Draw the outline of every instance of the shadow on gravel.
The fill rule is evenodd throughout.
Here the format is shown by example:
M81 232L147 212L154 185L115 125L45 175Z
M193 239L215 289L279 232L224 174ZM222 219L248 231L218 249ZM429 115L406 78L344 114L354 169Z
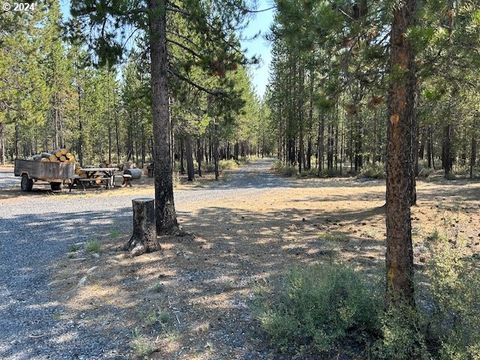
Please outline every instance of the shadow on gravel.
M132 342L137 338L149 340L145 344L155 344L152 358L173 359L204 355L222 358L267 359L271 351L251 312L251 297L256 287L277 281L292 266L333 260L341 253L350 254L354 263L368 267L382 265L369 253L382 250L383 243L361 235L341 234L335 239L320 239L319 232L326 229L354 225L361 221L382 215L382 210L374 208L363 211L334 213L291 209L264 213L219 207L206 207L197 214L179 212L179 217L186 230L195 234L194 238L162 237L162 251L131 259L125 258L118 248L130 233L131 208L123 208L115 211L20 217L1 228L3 277L0 283L6 299L0 307L0 359L27 359L49 357L53 359L118 359L133 358ZM103 248L98 259L87 252L79 250L69 259L71 244L97 239ZM2 239L16 239L7 245ZM79 285L85 275L87 281Z
M95 240L102 244L108 240L113 232L129 232L131 208L124 208L117 211L100 212L71 213L60 215L56 213L49 213L42 215L19 216L12 219L2 219L0 225L0 293L2 300L0 304L0 359L32 359L36 358L71 359L125 358L121 352L128 347L123 339L121 343L118 339L130 336L130 330L122 327L113 328L107 323L102 322L99 316L94 328L88 325L85 317L69 318L62 299L52 295L52 278L61 262L66 260L70 249L76 246L81 248L86 245L77 243ZM116 308L107 308L108 303L103 310L110 313L116 313ZM73 277L67 280L75 286L79 280ZM86 252L85 257L94 257L91 253ZM78 260L70 258L71 264Z
M0 222L0 292L2 299L0 306L0 359L27 359L49 356L53 359L118 359L131 358L142 350L158 359L203 358L256 360L282 358L268 347L268 342L253 315L251 306L255 291L280 281L285 272L294 266L305 266L339 259L372 273L384 266L384 241L373 237L369 232L375 225L383 231L384 208L378 207L382 192L359 195L355 200L373 201L360 211L345 208L295 209L296 201L331 202L352 200L346 196L332 194L324 198L312 197L292 201L291 207L280 210L260 211L211 206L206 200L205 207L197 212L178 212L179 222L195 237L161 237L162 251L133 258L124 257L118 249L131 232L131 207L108 212L91 212L24 216ZM326 186L372 186L375 182L357 184L355 180L294 180L280 178L259 168L247 168L226 182L215 184L212 188L224 189ZM441 193L423 189L418 200L436 202L439 195L467 201L479 200L478 188L466 189L459 193L446 187ZM83 250L70 251L71 244L97 239L102 250L98 258Z

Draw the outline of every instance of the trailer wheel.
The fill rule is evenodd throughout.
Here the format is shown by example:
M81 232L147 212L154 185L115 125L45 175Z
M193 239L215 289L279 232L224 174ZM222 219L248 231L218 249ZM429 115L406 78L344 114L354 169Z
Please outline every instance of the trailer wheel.
M33 186L33 180L29 178L27 174L23 174L21 180L21 190L26 192L30 192L32 190Z
M62 189L62 183L58 182L52 182L50 183L51 187L51 190L54 191L58 191Z

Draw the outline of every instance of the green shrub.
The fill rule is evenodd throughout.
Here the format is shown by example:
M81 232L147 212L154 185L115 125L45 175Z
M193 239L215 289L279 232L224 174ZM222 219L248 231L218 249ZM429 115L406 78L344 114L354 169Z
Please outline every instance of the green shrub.
M418 176L421 178L426 178L432 175L435 171L433 168L426 167L422 167L419 171Z
M155 347L153 346L153 342L149 340L146 336L141 335L139 330L136 327L132 333L131 347L133 351L136 358L141 359L146 359L155 351Z
M235 169L239 167L239 163L233 159L229 159L231 160L220 160L219 163L219 168L222 170L230 170Z
M371 357L375 359L390 360L430 359L427 349L424 333L424 328L421 316L409 305L392 307L388 310L382 313L380 318L381 330L381 338L373 345L371 353Z
M443 235L431 236L428 243L431 253L431 260L427 273L430 285L428 289L433 311L429 314L430 326L430 336L433 341L440 344L437 357L441 359L480 359L480 274L478 261L469 255L466 241L460 238L450 239Z
M452 173L448 173L445 177L445 179L450 180L456 180L457 178L457 176L456 175Z
M356 272L342 265L320 265L304 269L297 269L290 272L285 282L280 289L273 300L261 299L262 304L257 307L257 315L263 328L269 335L273 344L282 351L289 351L300 352L306 348L312 348L319 352L328 352L345 340L361 343L370 334L376 330L380 305L379 297L366 287L365 282Z
M285 176L290 177L297 175L297 169L295 166L286 164L279 160L276 160L272 166L272 170L273 170L281 175Z
M100 242L97 240L92 239L92 240L87 241L85 245L85 250L88 252L95 253L99 253L101 248Z
M360 177L376 179L384 179L386 176L384 165L378 163L372 164L368 163L370 164L367 164L362 168L360 173Z
M215 166L213 162L208 163L202 162L202 171L205 172L214 172L215 170Z

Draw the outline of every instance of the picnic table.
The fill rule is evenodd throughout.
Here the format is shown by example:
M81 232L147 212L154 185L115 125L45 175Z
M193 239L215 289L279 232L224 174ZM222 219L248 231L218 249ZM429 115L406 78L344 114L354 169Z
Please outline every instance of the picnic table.
M75 179L85 188L85 183L90 183L90 184L95 182L100 181L105 183L107 189L115 186L115 180L114 175L118 168L96 167L79 168L79 170L85 174L85 177Z

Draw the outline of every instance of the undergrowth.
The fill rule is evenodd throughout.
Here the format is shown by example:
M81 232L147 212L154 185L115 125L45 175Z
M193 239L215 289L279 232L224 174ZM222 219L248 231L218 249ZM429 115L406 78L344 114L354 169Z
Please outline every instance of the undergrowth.
M385 173L385 169L383 164L375 163L368 163L361 169L360 174L359 176L364 178L381 179L385 179L386 175Z
M346 358L385 359L401 360L414 359L465 360L480 360L480 274L478 261L469 253L466 241L460 238L449 238L436 231L425 240L430 260L425 270L416 274L416 308L400 305L384 310L383 301L384 286L341 264L329 264L291 270L280 284L259 293L254 304L254 312L274 348L293 357L301 357L305 354L313 354L323 359L337 358L340 354Z

